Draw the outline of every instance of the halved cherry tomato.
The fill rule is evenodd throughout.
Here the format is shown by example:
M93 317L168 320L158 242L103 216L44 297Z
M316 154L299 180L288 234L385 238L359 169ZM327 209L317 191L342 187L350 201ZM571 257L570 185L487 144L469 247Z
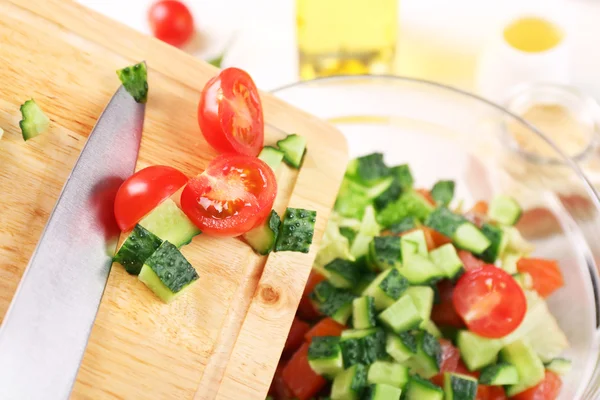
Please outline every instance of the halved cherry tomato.
M291 390L292 394L300 400L308 400L322 389L326 383L325 379L313 371L308 362L307 356L309 344L305 342L297 351L288 362L282 372L283 379L287 387Z
M304 338L307 332L311 329L309 324L295 317L293 321L284 347L283 354L286 355L290 354L296 351L304 341Z
M277 184L275 176L271 168L265 163L257 158L247 156L230 154L220 156L214 159L203 173L190 181L183 191L181 197L181 205L184 212L201 231L218 236L237 236L248 231L267 217L271 210L277 191Z
M162 0L154 3L150 8L148 14L149 25L154 36L163 41L174 46L180 46L187 42L191 37L194 31L194 21L191 13L186 5L176 0Z
M561 377L550 371L546 371L544 379L537 385L510 398L514 400L555 400L559 395L562 385Z
M476 396L476 400L507 400L507 398L503 387L499 386L478 385L477 395Z
M564 279L557 262L555 260L551 260L532 258L521 258L517 264L518 271L528 273L532 278L533 287L542 297L546 297L564 285Z
M340 336L343 330L347 329L347 327L340 324L331 318L328 317L323 319L313 326L305 335L305 340L309 343L311 343L313 337L320 336Z
M524 318L527 306L524 292L511 276L497 267L488 265L466 272L459 280L454 288L453 299L454 308L464 321L470 330L481 336L491 338L500 338L514 331L520 324Z
M431 316L432 321L439 326L449 326L459 328L464 328L465 326L464 322L454 308L454 305L452 300L453 296L454 287L451 281L447 280L443 280L438 283L437 286L440 298L440 302L433 305Z
M158 165L145 168L135 173L122 183L117 192L114 205L114 212L117 223L119 227L122 231L129 231L147 214L187 183L188 179L185 175L176 169L168 166L162 166Z
M201 131L208 143L220 153L237 153L250 156L257 156L263 147L264 139L264 125L262 107L258 91L252 79L245 71L235 68L228 68L221 71L220 74L208 81L202 92L198 108L198 120Z
M476 269L488 265L483 261L477 258L471 253L468 251L463 250L459 250L458 255L462 262L466 271Z
M312 302L309 297L310 294L313 290L316 285L326 278L314 271L311 271L300 302L297 312L298 316L305 320L311 321L319 318L321 314L316 310Z

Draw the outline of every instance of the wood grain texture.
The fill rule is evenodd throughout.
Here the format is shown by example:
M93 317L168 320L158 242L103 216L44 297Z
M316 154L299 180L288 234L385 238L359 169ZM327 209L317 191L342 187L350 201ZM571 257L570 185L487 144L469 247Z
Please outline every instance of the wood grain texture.
M56 0L0 0L0 126L6 131L0 143L0 321L4 315L60 191L95 122L119 84L114 70L144 59L148 62L150 91L143 136L137 169L153 164L170 164L192 177L202 171L215 154L202 138L196 123L196 107L201 87L217 70L191 56L94 13L74 3ZM147 288L117 265L113 266L72 396L76 399L264 399L315 254L315 244L309 254L277 253L266 258L255 255L248 246L236 239L220 239L202 235L181 250L199 272L200 278L187 294L169 306L159 302ZM270 145L290 131L306 135L309 150L300 172L284 167L278 171L279 190L275 208L280 212L289 206L318 210L315 243L319 242L345 168L347 153L345 141L339 132L323 122L289 106L267 94L261 94L267 123L266 142ZM50 132L24 143L18 127L20 104L32 96L51 119Z

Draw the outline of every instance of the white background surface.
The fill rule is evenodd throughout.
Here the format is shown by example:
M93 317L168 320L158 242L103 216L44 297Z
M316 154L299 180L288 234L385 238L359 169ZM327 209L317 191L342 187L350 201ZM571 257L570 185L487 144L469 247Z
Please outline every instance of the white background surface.
M398 49L400 62L397 73L431 79L474 91L474 73L478 55L490 36L501 31L502 24L516 15L532 12L550 14L564 24L571 47L571 59L573 83L600 99L600 0L400 0ZM188 50L200 57L212 58L232 41L224 61L225 66L234 65L248 70L262 89L271 89L297 80L297 62L295 32L295 0L187 0L186 4L192 9L199 34ZM145 14L152 0L78 0L83 4L143 32L149 32ZM431 71L420 66L440 62L447 63L451 72Z

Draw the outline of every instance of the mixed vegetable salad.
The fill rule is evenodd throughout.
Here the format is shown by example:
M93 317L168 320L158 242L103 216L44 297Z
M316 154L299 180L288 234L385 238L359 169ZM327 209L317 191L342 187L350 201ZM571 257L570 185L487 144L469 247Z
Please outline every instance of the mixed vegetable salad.
M531 258L533 248L514 227L522 213L520 207L511 197L500 195L487 202L480 201L464 213L459 202L453 202L455 183L451 181L439 181L429 190L415 189L409 165L387 166L378 153L358 158L350 162L314 266L296 315L269 393L271 399L392 400L498 400L502 399L537 400L554 400L560 392L562 375L568 372L571 362L559 357L569 344L543 299L565 284L556 261Z

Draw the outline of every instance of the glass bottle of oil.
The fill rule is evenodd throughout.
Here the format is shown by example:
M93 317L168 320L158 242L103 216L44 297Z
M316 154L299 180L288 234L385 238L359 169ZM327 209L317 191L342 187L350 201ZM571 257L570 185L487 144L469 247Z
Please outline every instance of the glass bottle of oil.
M398 13L397 15L398 0L297 0L297 33L299 53L300 75L302 79L310 79L321 76L361 74L392 74L396 47Z

